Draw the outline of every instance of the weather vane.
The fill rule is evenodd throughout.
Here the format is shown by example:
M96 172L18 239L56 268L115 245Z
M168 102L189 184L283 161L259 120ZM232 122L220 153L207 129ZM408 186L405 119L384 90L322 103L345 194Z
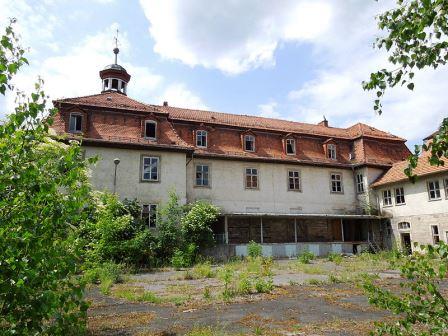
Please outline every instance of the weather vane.
M118 37L119 31L117 28L116 32L116 36L114 37L115 45L115 49L114 47L113 51L115 55L115 64L117 64L117 56L119 52L118 43Z

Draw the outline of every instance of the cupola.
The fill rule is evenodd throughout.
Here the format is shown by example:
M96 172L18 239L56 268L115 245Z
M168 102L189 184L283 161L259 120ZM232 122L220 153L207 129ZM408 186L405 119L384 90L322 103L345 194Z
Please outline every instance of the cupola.
M115 57L115 63L107 66L99 72L100 77L102 81L102 93L107 92L116 92L121 93L126 95L127 89L127 85L131 77L127 72L125 68L118 64L117 63L117 58L119 51L118 44L116 38L116 46L113 50Z

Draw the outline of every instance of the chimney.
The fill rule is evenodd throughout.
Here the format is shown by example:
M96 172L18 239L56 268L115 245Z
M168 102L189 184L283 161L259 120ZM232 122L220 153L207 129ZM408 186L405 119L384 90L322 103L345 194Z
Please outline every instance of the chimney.
M324 115L323 119L324 117L323 121L322 121L317 124L325 127L329 127L329 125L327 120Z
M168 105L168 101L164 101L163 104L163 106L167 107Z

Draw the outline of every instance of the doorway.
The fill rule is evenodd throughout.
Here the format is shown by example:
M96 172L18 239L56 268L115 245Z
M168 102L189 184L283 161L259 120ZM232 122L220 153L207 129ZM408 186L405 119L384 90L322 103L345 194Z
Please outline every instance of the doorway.
M408 254L408 255L412 253L412 249L410 233L408 232L406 233L401 233L401 237L402 249L404 253Z

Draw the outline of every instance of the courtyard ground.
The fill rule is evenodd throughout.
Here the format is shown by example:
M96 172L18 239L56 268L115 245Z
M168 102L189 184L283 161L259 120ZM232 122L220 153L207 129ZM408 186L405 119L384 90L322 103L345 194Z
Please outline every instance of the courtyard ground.
M91 335L184 335L197 336L220 335L367 335L372 328L373 322L391 318L389 314L371 307L358 284L367 276L373 277L380 283L393 289L399 287L400 277L389 261L377 257L365 256L342 258L332 261L324 259L312 260L308 265L295 260L272 261L260 259L238 261L219 266L212 266L206 263L186 270L166 269L126 276L123 282L101 291L95 285L89 289L88 298L91 304L88 314L88 324Z

